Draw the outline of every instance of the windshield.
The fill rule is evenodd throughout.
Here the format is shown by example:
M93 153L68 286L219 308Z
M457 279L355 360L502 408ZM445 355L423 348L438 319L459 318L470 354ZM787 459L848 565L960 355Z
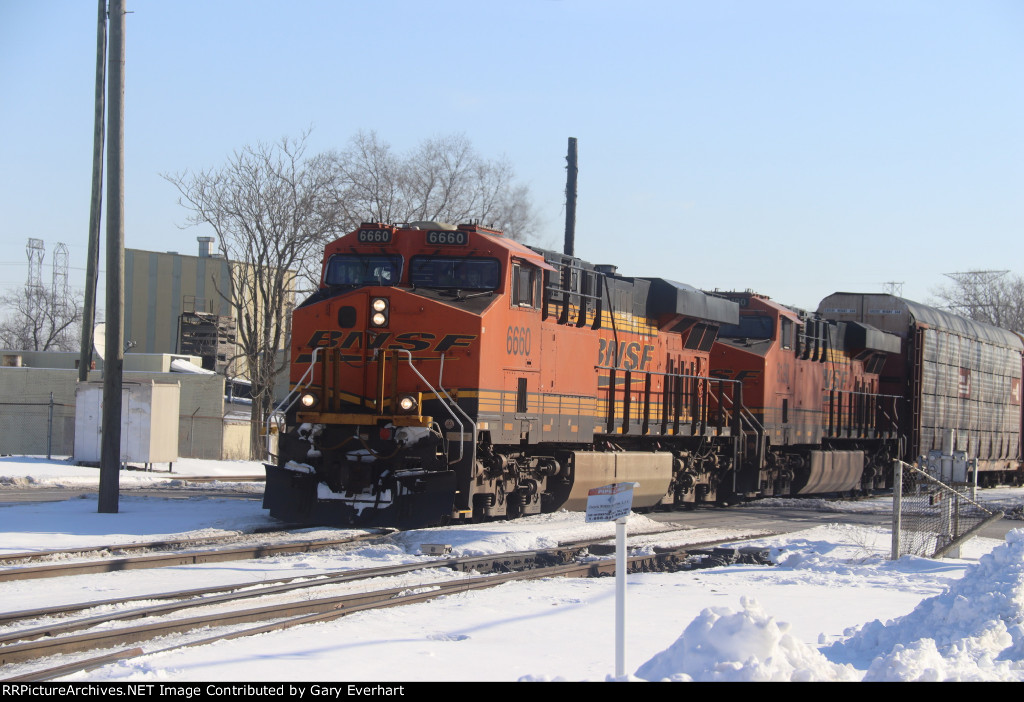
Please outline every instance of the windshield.
M431 256L416 256L411 259L410 270L410 282L413 286L420 287L465 290L495 290L500 284L500 262L495 259L463 257Z
M331 257L328 264L325 280L326 285L350 285L355 286L364 285L393 286L398 284L402 271L402 258L397 255L371 255L339 254Z
M740 316L738 325L726 324L721 326L719 332L719 338L771 339L773 330L773 325L771 317L760 315L746 315Z

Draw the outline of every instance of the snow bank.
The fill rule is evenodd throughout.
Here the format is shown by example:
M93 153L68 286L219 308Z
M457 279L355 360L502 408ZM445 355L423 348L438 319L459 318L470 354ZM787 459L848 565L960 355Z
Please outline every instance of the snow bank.
M705 609L686 629L674 644L645 663L635 672L638 678L655 681L729 681L738 682L856 680L858 676L851 666L831 663L820 652L788 635L789 624L774 622L753 599L743 597L741 601L743 611L735 612L725 606Z
M883 623L878 620L844 631L845 639L819 650L788 635L789 624L775 622L752 598L741 598L741 612L722 607L706 608L688 626L676 642L637 669L636 677L648 680L699 681L805 681L830 680L899 681L1024 681L1024 529L1010 532L1005 541L970 567L941 593L923 600L910 614ZM816 540L819 531L810 531L807 539L790 543L778 553L780 568L795 572L830 573L848 578L870 579L887 570L907 578L922 569L922 559L906 557L893 564L878 556L850 559L829 543Z
M1008 532L1005 542L968 569L964 576L939 595L923 600L910 614L884 623L877 620L845 633L851 637L824 650L830 660L850 662L859 668L868 668L864 681L931 681L954 680L967 681L1024 680L1024 529Z

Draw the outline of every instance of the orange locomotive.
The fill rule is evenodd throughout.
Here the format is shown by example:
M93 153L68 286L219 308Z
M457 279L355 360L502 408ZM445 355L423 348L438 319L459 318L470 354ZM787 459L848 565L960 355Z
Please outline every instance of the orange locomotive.
M419 223L396 226L372 222L326 246L321 288L294 311L291 358L293 397L280 438L277 463L268 465L264 506L277 518L293 522L414 527L462 519L500 517L585 507L588 488L613 482L638 481L634 507L715 500L720 490L733 491L742 430L734 402L738 381L711 377L710 352L721 324L739 323L737 304L666 279L620 277L612 267L594 266L567 255L530 248L480 226Z
M748 495L781 495L844 492L886 487L893 457L897 458L901 396L880 394L880 373L887 359L901 353L900 337L856 321L834 322L780 305L766 297L749 292L718 293L740 305L740 323L722 328L712 353L712 375L742 382L743 434L741 453L745 458L736 491Z

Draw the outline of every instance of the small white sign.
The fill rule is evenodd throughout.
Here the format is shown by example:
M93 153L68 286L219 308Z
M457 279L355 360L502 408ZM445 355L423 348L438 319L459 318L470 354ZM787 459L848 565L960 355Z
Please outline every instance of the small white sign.
M638 483L626 482L603 486L589 490L586 511L586 522L613 521L628 516L631 509L634 488L638 487Z

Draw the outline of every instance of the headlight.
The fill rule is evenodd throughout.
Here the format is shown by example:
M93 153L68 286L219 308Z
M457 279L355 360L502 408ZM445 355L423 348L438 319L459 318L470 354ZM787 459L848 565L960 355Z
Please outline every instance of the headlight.
M398 407L400 412L406 414L410 414L417 410L418 403L417 398L412 395L402 395L398 401Z
M300 396L300 402L305 408L310 408L316 405L318 401L318 399L316 395L312 393L305 393Z
M389 301L385 298L373 298L371 301L371 314L370 318L371 326L376 327L382 327L387 326L389 314Z

